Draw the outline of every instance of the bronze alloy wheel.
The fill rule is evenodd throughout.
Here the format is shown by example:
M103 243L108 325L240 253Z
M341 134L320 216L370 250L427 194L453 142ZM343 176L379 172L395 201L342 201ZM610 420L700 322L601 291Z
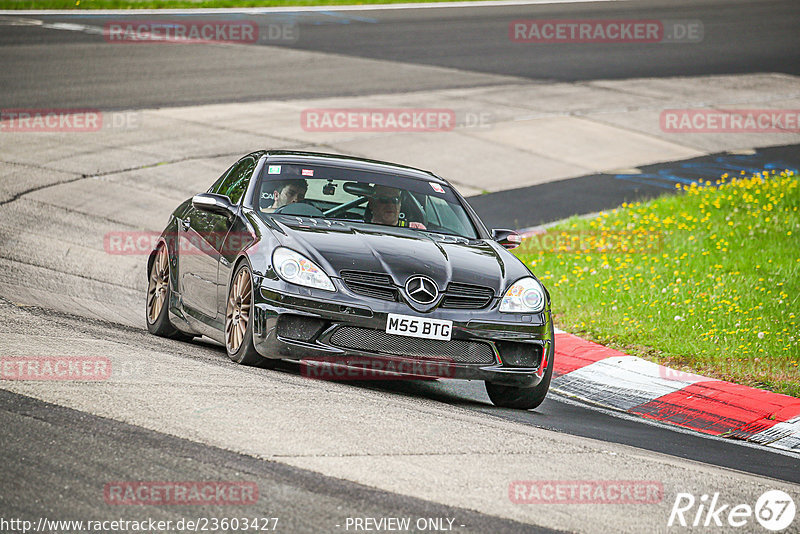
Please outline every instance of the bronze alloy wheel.
M233 354L238 351L245 337L251 312L252 296L252 285L250 271L245 267L238 272L231 286L227 304L225 324L225 341L229 354Z
M148 287L147 308L147 316L149 323L153 324L157 321L165 304L166 298L168 292L169 276L169 269L168 254L165 246L160 246L155 257L151 268Z

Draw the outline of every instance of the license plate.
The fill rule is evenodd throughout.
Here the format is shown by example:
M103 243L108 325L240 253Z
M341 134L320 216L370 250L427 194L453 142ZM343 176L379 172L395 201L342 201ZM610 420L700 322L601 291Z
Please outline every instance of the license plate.
M387 318L386 333L428 339L444 340L448 341L451 339L452 327L452 321L417 317L390 313Z

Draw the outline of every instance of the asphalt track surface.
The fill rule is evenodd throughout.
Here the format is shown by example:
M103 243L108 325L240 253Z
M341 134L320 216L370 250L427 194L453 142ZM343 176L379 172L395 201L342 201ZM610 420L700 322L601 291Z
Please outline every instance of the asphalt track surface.
M4 517L23 517L41 513L41 501L48 500L47 513L51 519L81 516L101 520L118 520L120 513L110 506L91 506L103 492L103 486L94 475L94 470L118 474L125 480L153 479L155 473L159 480L236 479L243 476L258 485L263 496L255 506L246 505L228 509L229 517L277 518L278 532L312 532L344 524L345 517L457 517L462 531L509 533L524 532L547 533L556 531L379 491L346 481L318 475L280 463L265 461L84 413L0 390L0 422L4 430L0 436L0 445L6 458L17 458L18 462L8 462L0 488L0 504ZM149 510L141 509L124 515L129 520L177 521L188 516L186 506ZM219 509L212 506L191 506L191 518L220 516ZM59 488L59 498L50 500L43 488Z
M274 14L246 17L259 23L299 24L299 40L277 45L285 48L451 69L539 82L766 72L800 74L800 50L796 45L796 24L800 17L800 3L793 0L660 0L653 2L634 1L476 8ZM25 26L0 26L0 88L0 107L88 107L106 109L124 109L253 100L358 95L480 85L480 80L430 76L426 73L365 77L338 62L287 61L238 47L163 46L158 44L102 46L103 36L76 31L35 31ZM648 46L621 43L599 46L579 44L522 44L509 41L508 26L512 20L529 18L700 20L704 30L702 43L667 43ZM31 16L49 22L57 21L102 27L105 22L121 20L121 16ZM145 16L149 20L175 20L175 16ZM214 19L240 19L244 16L226 15Z
M523 78L538 82L765 71L800 74L800 50L796 45L796 23L800 18L798 2L662 1L478 9L372 12L335 16L297 16L303 38L291 48ZM348 516L458 517L468 532L546 532L533 526L371 488L92 415L0 390L1 511L4 515L113 517L117 514L98 499L98 480L119 479L223 479L245 475L270 493L258 515L279 511L287 532L333 530L330 526ZM346 72L340 77L326 76L324 66L309 64L306 70L283 78L270 75L280 66L233 47L100 46L102 38L77 31L49 31L27 26L0 26L0 107L91 107L122 109L250 100L369 94L476 85L476 79L429 79L421 75L402 79L359 79ZM551 395L536 411L524 412L491 408L479 383L445 382L358 383L350 386L402 398L427 399L486 417L628 446L796 484L800 482L800 463L796 457L622 417ZM642 18L703 19L706 43L701 53L682 43L645 52L635 45L617 45L611 54L603 47L562 46L541 55L507 41L506 30L509 19L534 18ZM77 329L97 338L121 339L137 349L156 343L143 330L28 307L16 310L22 324L30 320L37 329L43 320L64 330ZM520 227L552 221L578 212L586 213L664 190L654 186L641 186L632 193L631 182L610 175L591 182L605 186L598 204L548 203L548 211L531 219L502 221ZM194 350L218 365L229 365L220 347L201 342L186 344L160 341L182 354ZM482 196L474 201L480 212L493 213L512 196L541 195L544 189ZM554 200L568 198L570 189L586 185L578 179L541 185ZM165 518L184 516L186 511L155 507L147 515ZM774 153L782 159L796 158L796 146ZM286 363L279 371L296 377L298 369ZM53 17L72 22L97 24L97 20ZM219 514L218 509L199 510L193 515Z
M764 169L800 169L800 145L788 145L760 149L746 155L721 153L675 162L668 162L642 166L630 174L596 174L470 197L469 202L489 227L500 228L526 229L556 221L575 215L585 215L614 208L625 202L643 201L668 193L677 191L675 185L726 173L737 175L741 169L747 172L758 172Z

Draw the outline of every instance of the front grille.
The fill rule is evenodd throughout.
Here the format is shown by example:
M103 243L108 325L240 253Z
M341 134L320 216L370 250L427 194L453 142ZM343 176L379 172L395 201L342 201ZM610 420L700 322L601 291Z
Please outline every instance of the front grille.
M451 283L448 287L443 301L441 307L446 308L469 309L479 309L488 305L494 295L494 291L490 288L458 283Z
M340 272L340 276L347 287L354 293L383 300L398 301L399 297L398 289L389 274L360 271L345 270ZM450 283L441 304L441 308L464 309L480 309L486 307L491 301L494 296L494 292L491 288L460 283Z
M378 330L346 326L338 328L331 338L330 343L337 347L368 352L412 357L425 359L450 361L460 363L490 364L495 362L494 352L488 343L476 342L453 339L449 341L425 339L394 335Z
M374 298L385 300L394 301L398 301L398 292L391 277L387 274L381 273L374 273L359 271L341 271L340 276L347 287L354 293Z

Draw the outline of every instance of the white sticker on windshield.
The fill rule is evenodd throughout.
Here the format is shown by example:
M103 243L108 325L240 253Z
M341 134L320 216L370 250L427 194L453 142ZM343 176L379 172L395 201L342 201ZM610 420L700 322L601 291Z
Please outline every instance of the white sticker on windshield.
M430 183L431 186L434 191L441 194L444 194L445 191L444 190L441 185L440 185L436 183Z
M268 168L268 174L272 175L273 174L280 174L281 172L281 166L279 165L270 165Z

